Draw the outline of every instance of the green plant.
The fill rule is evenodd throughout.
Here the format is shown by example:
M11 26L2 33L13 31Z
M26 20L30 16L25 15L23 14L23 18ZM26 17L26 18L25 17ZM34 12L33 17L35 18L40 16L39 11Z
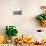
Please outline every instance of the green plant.
M10 39L12 36L16 36L18 32L15 26L6 26L6 27L5 31L6 29L5 33L7 37L8 36Z
M46 14L43 14L36 16L36 19L40 21L44 21L42 20L46 19Z

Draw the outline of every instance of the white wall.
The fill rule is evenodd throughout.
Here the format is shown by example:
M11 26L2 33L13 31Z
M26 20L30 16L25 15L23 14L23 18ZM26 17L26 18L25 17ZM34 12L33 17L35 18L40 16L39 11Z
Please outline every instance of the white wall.
M21 34L24 34L25 36L31 36L31 32L33 34L33 33L36 33L36 29L39 29L40 27L38 26L38 23L36 22L35 18L37 14L40 14L41 13L40 8L39 8L41 5L46 5L46 0L0 0L0 32L1 34L4 33L4 29L6 25L15 25L17 28L19 32L19 34L18 34L20 36ZM15 16L15 15L13 15L13 11L22 9L23 12L23 14L19 16ZM46 29L45 30L46 30ZM2 33L1 32L2 32Z

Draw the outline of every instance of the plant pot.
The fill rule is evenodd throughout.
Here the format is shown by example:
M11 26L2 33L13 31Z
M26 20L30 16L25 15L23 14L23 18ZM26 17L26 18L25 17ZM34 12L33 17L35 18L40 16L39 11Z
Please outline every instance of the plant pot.
M46 20L44 20L40 22L42 27L46 27Z

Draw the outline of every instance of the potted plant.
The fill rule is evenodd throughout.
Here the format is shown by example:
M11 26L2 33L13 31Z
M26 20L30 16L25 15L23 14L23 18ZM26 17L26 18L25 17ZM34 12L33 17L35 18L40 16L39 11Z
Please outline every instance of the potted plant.
M5 33L9 40L7 41L10 42L12 37L13 36L17 36L18 31L17 30L15 26L6 26Z
M46 6L42 6L40 7L42 10L42 14L36 16L36 19L39 20L40 24L42 27L46 27Z

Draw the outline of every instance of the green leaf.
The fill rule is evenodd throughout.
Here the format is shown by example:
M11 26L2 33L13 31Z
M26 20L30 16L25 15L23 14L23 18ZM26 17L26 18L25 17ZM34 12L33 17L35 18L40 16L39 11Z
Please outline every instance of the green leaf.
M46 16L45 14L45 18L46 20Z
M10 37L15 36L17 36L15 35L19 32L16 30L16 27L14 26L9 26L6 28L6 33L5 31L6 36ZM13 28L14 27L15 27L15 29Z
M40 21L44 20L44 18L40 15L39 15L35 18Z

